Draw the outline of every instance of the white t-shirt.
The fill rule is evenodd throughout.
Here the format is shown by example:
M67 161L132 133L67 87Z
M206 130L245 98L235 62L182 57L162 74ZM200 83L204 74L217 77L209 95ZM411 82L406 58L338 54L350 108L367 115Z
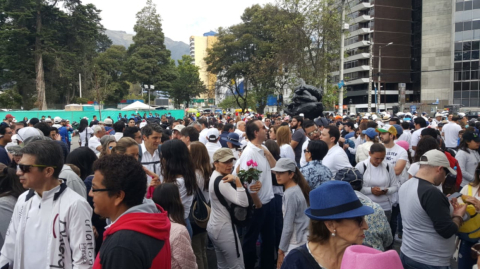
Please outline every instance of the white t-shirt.
M80 133L79 134L79 138L81 142L81 146L85 146L86 145L86 141L85 136L87 131L88 133L88 139L94 134L93 129L89 128L91 127L86 127L84 131Z
M210 162L213 166L213 156L216 151L222 147L220 146L216 143L207 142L206 145L205 145L210 158Z
M202 130L199 135L199 141L206 145L208 141L207 138L208 128L206 128Z
M393 166L394 168L398 160L405 160L408 164L408 154L406 150L400 146L396 144L391 148L386 148L386 154L385 161ZM407 172L405 168L408 166L406 165L404 169L400 175L397 175L397 181L401 183L405 182L408 178Z
M93 150L96 155L97 153L97 157L100 153L101 152L96 149L99 146L101 146L101 143L99 138L95 136L94 136L90 138L88 142L88 147L92 150Z
M234 129L236 130L234 132L239 135L239 142L242 143L245 139L245 137L243 136L245 132L242 131L238 129Z
M294 161L295 163L295 154L292 148L289 144L285 144L280 147L280 157L283 158L288 158Z
M412 147L417 146L420 139L421 133L422 130L426 128L420 128L412 133L411 139L411 143L410 144ZM413 156L415 153L415 152L413 149L412 152Z
M306 161L305 154L305 149L307 149L310 139L307 136L306 139L302 146L302 152L300 162L300 167L302 167L306 165L307 165L308 162Z
M385 166L381 165L376 167L371 164L369 158L363 162L358 163L356 167L359 171L364 171L363 176L364 183L362 187L369 190L373 187L380 187L380 189L385 189L390 187L390 175ZM391 193L387 193L387 195L383 195L377 196L370 192L372 191L366 192L362 188L362 192L374 202L380 205L384 211L388 211L392 210L392 202L390 198ZM363 165L365 165L367 169L365 171ZM389 168L392 170L393 166Z
M444 126L442 130L444 134L445 141L445 146L450 148L453 147L457 147L457 144L459 136L459 131L463 130L462 129L461 126L454 122L450 122Z
M179 190L181 200L184 207L184 219L187 219L189 215L190 210L193 200L193 194L191 195L187 195L187 190L185 185L185 181L183 177L181 177L176 179Z
M335 177L336 173L340 170L344 168L351 168L352 166L349 161L348 157L345 151L337 144L330 148L326 155L322 161L322 164L329 168L332 173L333 178Z

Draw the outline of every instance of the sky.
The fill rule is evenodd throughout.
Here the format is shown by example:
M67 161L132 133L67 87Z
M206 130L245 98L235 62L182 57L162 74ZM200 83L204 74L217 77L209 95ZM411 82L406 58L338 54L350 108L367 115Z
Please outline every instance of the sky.
M157 6L157 12L161 15L163 29L165 36L177 41L182 41L188 44L190 35L201 36L204 32L214 31L220 27L227 27L238 23L241 21L240 17L245 9L255 4L275 3L275 0L242 0L238 1L228 0L152 0ZM84 4L91 3L101 10L102 23L105 28L111 30L120 30L129 33L134 33L133 28L136 21L136 13L142 9L146 4L146 0L82 0Z

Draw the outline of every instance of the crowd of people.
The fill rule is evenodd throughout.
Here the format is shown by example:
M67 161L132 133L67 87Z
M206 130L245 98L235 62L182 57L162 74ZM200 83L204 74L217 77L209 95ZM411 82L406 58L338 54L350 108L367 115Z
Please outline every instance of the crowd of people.
M216 268L318 268L325 269L368 268L445 269L456 263L459 269L470 269L477 264L480 230L480 121L466 119L465 115L436 113L432 118L415 113L327 115L311 120L302 115L288 116L239 113L226 115L209 113L190 114L178 120L169 114L119 115L117 119L81 119L77 125L59 117L46 117L17 120L9 113L0 125L0 268L210 268L206 250L215 250ZM399 252L393 248L395 239L401 244ZM77 135L78 145L71 144Z

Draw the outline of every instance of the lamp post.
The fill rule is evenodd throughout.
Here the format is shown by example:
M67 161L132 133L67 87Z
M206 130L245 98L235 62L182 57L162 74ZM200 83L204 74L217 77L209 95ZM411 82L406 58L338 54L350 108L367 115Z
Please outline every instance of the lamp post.
M339 88L339 101L338 99L339 107L339 114L343 116L343 90L344 70L344 52L345 32L345 0L342 0L342 4L341 23L341 37L340 44L341 42L340 49L340 60L339 81L341 85L342 83L342 87Z
M377 98L378 104L377 103L378 108L378 112L380 112L381 94L380 96L381 84L381 52L382 46L379 46L379 59L378 76L377 88L378 90L378 100ZM393 42L391 42L382 47L386 47L389 46L393 44ZM385 111L386 109L386 102L385 104ZM385 90L385 96L386 94L386 88Z

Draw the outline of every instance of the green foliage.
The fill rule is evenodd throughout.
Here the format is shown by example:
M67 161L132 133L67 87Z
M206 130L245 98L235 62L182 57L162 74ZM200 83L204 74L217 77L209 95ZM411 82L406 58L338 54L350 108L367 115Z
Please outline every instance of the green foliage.
M167 90L171 88L171 82L175 80L176 76L175 67L170 58L170 51L166 49L164 42L164 35L159 15L156 10L156 5L152 3L152 0L148 0L146 6L136 15L137 21L134 27L136 34L133 38L134 43L129 47L128 52L127 70L129 74L130 81L148 85L154 85L156 90Z
M237 102L234 96L228 96L218 104L218 107L223 108L221 109L237 108L238 106ZM256 108L257 100L256 100L254 95L249 95L247 99L247 105L244 109L249 108L256 110Z
M200 79L199 74L200 68L192 63L193 59L188 55L182 56L182 60L177 60L178 64L176 68L178 76L175 81L172 82L172 88L166 91L171 99L173 99L175 104L178 105L184 103L187 108L190 100L200 95L200 94L208 92L208 90Z
M80 97L75 97L72 102L76 104L87 104L89 100L88 98Z
M22 97L16 90L12 89L9 89L0 94L0 107L4 109L19 109L22 105Z

